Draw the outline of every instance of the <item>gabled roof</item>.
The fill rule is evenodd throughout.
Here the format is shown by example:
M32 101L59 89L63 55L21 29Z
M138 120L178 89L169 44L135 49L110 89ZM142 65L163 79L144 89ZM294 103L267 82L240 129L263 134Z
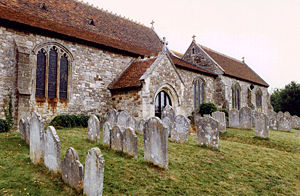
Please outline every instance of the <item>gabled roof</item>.
M233 58L225 55L206 47L201 45L202 46L199 45L216 63L224 69L224 75L226 75L240 79L260 85L267 87L269 86L262 78L251 69L248 65L243 62Z
M140 55L152 56L157 54L161 49L162 45L160 40L156 34L152 29L124 18L115 15L80 2L73 0L0 0L0 18L38 28L88 41L121 50Z
M130 88L135 87L141 87L142 84L140 80L141 76L147 71L157 58L150 58L152 59L141 60L137 60L132 63L121 75L118 80L114 83L113 83L109 89L113 90L118 89Z

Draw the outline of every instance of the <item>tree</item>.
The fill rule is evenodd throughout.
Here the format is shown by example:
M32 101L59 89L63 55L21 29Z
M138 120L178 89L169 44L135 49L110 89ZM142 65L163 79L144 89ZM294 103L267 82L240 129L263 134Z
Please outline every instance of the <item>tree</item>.
M279 89L275 90L271 96L271 103L274 109L274 111L278 112L279 111L284 111L282 112L288 111L291 115L295 115L300 116L300 84L297 83L293 81L290 84L286 85L284 89Z

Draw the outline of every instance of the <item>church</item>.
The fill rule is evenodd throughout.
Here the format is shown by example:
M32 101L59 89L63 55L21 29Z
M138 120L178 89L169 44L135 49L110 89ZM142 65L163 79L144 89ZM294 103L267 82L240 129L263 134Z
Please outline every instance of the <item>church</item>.
M145 26L103 10L75 0L1 0L0 5L0 105L6 107L11 96L14 120L18 124L20 118L27 117L32 111L37 111L48 121L58 114L98 114L103 115L109 110L114 108L120 111L126 111L135 117L147 119L152 116L160 116L163 108L168 104L174 108L176 114L181 114L187 117L204 102L213 102L221 109L238 109L247 106L254 110L266 113L272 109L268 92L268 84L244 62L233 58L197 43L194 36L185 54L181 54L169 49L165 39L160 37L153 28ZM3 107L0 108L0 118L4 118Z

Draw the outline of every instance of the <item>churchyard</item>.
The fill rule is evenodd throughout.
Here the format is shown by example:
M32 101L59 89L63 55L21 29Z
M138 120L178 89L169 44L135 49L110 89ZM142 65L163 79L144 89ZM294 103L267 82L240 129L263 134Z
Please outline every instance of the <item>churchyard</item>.
M60 152L61 165L70 146L78 152L78 158L82 166L82 179L86 174L87 170L86 159L89 150L89 156L101 153L93 147L99 147L103 156L100 160L105 159L103 189L103 195L127 194L132 195L170 195L181 194L197 195L201 194L222 195L242 194L247 195L300 195L300 131L292 129L288 131L269 130L267 139L261 138L255 128L249 129L227 128L225 133L210 131L218 129L223 132L224 126L218 126L208 115L201 120L201 130L196 133L189 134L187 139L186 134L180 134L186 132L186 120L180 120L178 134L168 139L168 134L159 137L161 148L167 150L162 156L167 155L167 159L160 160L161 156L155 159L156 153L152 154L153 150L151 136L153 125L160 125L155 118L145 124L152 130L150 133L145 132L150 146L146 146L141 130L134 133L130 129L131 120L115 116L113 119L108 119L105 128L99 132L93 132L87 128L56 129L61 145ZM77 195L78 192L63 181L61 172L57 173L49 170L43 162L34 165L30 156L30 149L25 140L22 140L18 132L0 133L0 145L1 149L0 156L0 195ZM169 119L178 119L183 118L179 116L168 116ZM93 127L98 127L98 122L89 122ZM121 134L122 140L114 140L111 138L118 138ZM141 123L135 122L137 130ZM122 145L124 141L132 146ZM132 151L136 141L137 149ZM158 133L160 128L154 128ZM84 193L80 188L78 193ZM48 126L47 134L51 131ZM208 145L201 146L203 142ZM129 132L129 137L124 133ZM220 114L214 114L215 118ZM211 142L206 138L212 138ZM144 155L150 153L149 157ZM258 129L262 129L259 125ZM116 133L112 130L116 129Z

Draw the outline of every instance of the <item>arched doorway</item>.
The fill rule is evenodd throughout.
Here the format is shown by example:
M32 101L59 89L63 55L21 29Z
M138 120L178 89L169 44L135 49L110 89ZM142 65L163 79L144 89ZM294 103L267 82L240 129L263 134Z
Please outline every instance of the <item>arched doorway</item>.
M156 95L155 100L155 116L159 117L160 118L161 118L162 110L163 112L164 107L168 105L172 106L172 104L171 100L169 96L166 92L162 90L163 91L161 91Z

